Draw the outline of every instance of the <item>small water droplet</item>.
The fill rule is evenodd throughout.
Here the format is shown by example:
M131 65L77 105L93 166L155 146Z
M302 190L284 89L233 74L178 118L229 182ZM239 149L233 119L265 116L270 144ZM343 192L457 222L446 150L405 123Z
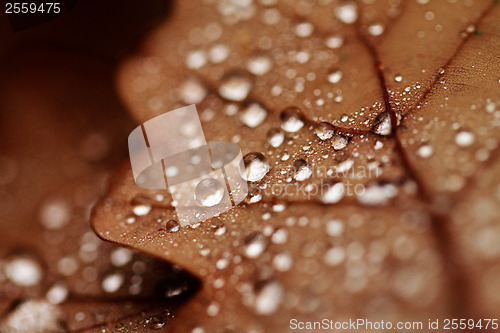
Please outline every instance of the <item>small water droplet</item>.
M282 111L280 115L281 124L281 128L287 132L296 132L300 130L305 124L305 120L301 112L298 108L294 107L289 107Z
M271 145L272 146L276 148L280 146L284 141L285 137L285 135L281 130L277 129L270 129L267 134L268 141Z
M260 257L264 251L267 246L268 242L265 236L258 232L254 232L245 238L244 243L243 253L246 258L254 259Z
M377 22L378 23L374 23L368 26L368 33L373 36L379 36L384 32L384 28L383 25Z
M333 36L329 36L325 41L325 45L329 48L334 49L340 48L343 44L344 42L344 38L342 36L338 35L331 35Z
M211 207L219 204L222 200L224 196L225 192L225 188L224 184L220 181L216 179L211 178L207 178L199 182L195 189L195 198L198 203L204 207Z
M314 27L311 23L307 22L303 22L298 24L295 26L295 34L300 37L306 37L310 36L313 32L314 31Z
M186 104L196 104L200 103L204 100L208 93L208 89L199 79L193 78L189 78L180 85L179 90L179 98Z
M284 244L287 242L288 238L288 231L284 228L277 228L279 229L275 230L271 237L271 241L275 244Z
M111 274L105 277L102 282L102 288L105 292L109 293L113 293L119 290L122 285L124 281L124 276L118 273L114 273L116 274Z
M202 67L207 63L207 59L206 55L204 51L193 51L188 53L186 60L187 67L191 69L198 69Z
M346 256L345 251L342 247L338 246L333 246L335 247L330 248L325 254L323 258L325 263L329 266L337 266L343 262Z
M334 127L330 123L324 122L322 122L316 126L315 131L315 132L319 139L324 140L331 139L335 133Z
M265 119L269 111L260 103L256 102L252 102L245 106L240 116L240 120L246 125L251 128L254 128L260 125Z
M327 223L326 227L326 231L328 235L333 237L337 237L341 235L344 229L344 225L343 225L342 221L335 219L336 220L331 220Z
M287 271L291 268L292 264L292 259L290 255L286 253L280 253L276 255L275 256L273 260L273 267L278 271L283 272Z
M151 211L152 207L151 201L150 199L143 196L138 196L133 199L131 203L133 207L133 213L137 216L142 216L146 215Z
M402 82L403 77L402 76L401 74L396 74L394 78L395 81L398 82Z
M327 184L323 189L323 194L321 198L322 202L326 204L334 204L338 202L344 197L345 193L345 186L343 182L336 182L338 183L331 184Z
M328 72L327 79L330 83L338 83L341 79L343 75L343 74L339 69L335 68L336 69L332 69Z
M219 44L212 47L209 52L209 57L211 62L214 63L220 63L226 60L229 54L229 48L225 45Z
M252 82L250 78L246 74L242 73L231 73L226 75L222 78L222 82L219 87L218 91L221 97L231 101L243 101L247 97L250 92L252 86Z
M248 181L254 182L259 181L272 169L266 157L261 153L253 152L245 155L243 159L245 167L243 178Z
M248 194L246 200L247 203L249 204L253 204L258 202L262 200L262 194L260 188L251 184L250 185L248 188Z
M46 296L47 300L52 304L59 304L65 301L68 295L68 290L67 286L61 283L56 283L47 291Z
M165 229L166 231L172 233L179 231L180 227L178 221L174 220L169 220L166 222Z
M456 144L461 147L467 147L473 144L474 140L474 134L471 133L466 131L460 131L460 132L456 134L455 139Z
M335 8L335 16L342 22L346 24L352 24L357 21L358 16L357 7L356 3L353 1L345 1L344 3L339 6Z
M251 56L247 63L246 67L249 72L257 76L265 75L266 74L272 69L273 63L271 59L267 56L262 54L257 54L252 56Z
M433 147L427 144L422 144L417 151L418 156L423 157L421 158L426 158L430 157L433 153Z

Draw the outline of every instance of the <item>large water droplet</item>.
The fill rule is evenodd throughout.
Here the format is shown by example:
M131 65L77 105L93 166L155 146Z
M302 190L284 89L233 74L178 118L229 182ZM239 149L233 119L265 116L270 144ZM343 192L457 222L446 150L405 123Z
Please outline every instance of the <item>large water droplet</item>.
M313 173L312 169L308 163L305 159L297 159L294 163L293 167L294 165L295 172L294 179L298 181L302 181L311 177L312 173Z
M244 156L244 162L245 168L244 173L242 176L245 180L253 182L259 181L271 170L271 166L266 158L262 153L252 152Z
M335 16L342 22L348 24L350 24L355 23L358 17L357 6L355 2L353 1L346 1L335 9Z
M199 182L195 189L195 198L198 203L202 206L207 207L211 207L219 204L224 196L225 192L225 187L223 183L216 179L210 178L203 180Z
M224 76L218 90L219 94L224 98L231 101L243 101L247 97L250 92L252 86L252 82L250 78L246 74L242 73L232 73Z
M280 115L281 125L282 129L288 132L296 132L300 130L305 124L305 120L301 112L298 108L294 107L289 107L282 111Z
M334 127L331 124L326 122L321 122L323 123L318 124L315 129L315 132L319 139L324 140L331 139L335 133Z
M166 231L171 233L179 231L180 227L179 222L175 220L169 220L166 222L165 229Z
M243 254L248 258L254 259L260 257L264 251L267 246L268 242L267 238L260 233L256 232L251 234L245 238L244 245Z
M460 132L456 134L455 139L456 144L461 147L466 147L472 145L474 141L474 134L471 133L466 131L460 131Z
M262 54L256 54L251 57L247 63L247 68L249 72L255 75L260 76L266 74L272 69L273 63L271 59L267 56Z
M337 68L330 70L328 73L327 78L330 83L338 83L341 79L343 75L343 73L338 69Z
M262 283L258 283L256 286L256 291L254 305L254 309L257 314L262 315L269 315L275 312L278 308L283 298L284 290L281 284L276 281L267 281Z
M334 149L335 150L340 150L346 147L348 143L348 138L340 134L335 134L332 140L332 146Z
M20 304L4 318L0 326L0 331L7 333L22 333L53 332L66 332L67 328L64 319L64 315L59 306L44 300L30 300Z
M268 141L271 145L272 146L276 148L280 146L284 141L285 137L285 135L281 130L277 129L272 129L268 131L267 135Z
M251 128L254 128L261 124L265 119L268 113L268 110L261 103L253 102L245 106L240 116L240 120L246 125Z
M377 116L374 122L373 131L377 134L386 136L391 134L392 129L391 118L388 112L383 112Z

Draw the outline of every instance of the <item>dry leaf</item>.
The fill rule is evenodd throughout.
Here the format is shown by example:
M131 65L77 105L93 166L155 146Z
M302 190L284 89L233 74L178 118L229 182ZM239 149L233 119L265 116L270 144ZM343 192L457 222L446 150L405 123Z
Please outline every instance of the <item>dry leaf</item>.
M202 280L203 288L182 310L169 328L179 332L241 332L288 331L290 320L317 321L326 318L340 321L361 318L390 321L423 321L436 318L494 318L498 316L500 284L497 277L499 257L497 155L500 94L500 8L497 1L376 1L224 1L184 1L176 3L172 16L146 42L141 53L124 64L119 75L121 94L139 123L186 104L196 103L207 140L237 142L249 162L256 159L269 162L269 173L264 163L247 163L247 167L266 176L253 178L248 202L196 226L178 228L171 198L167 191L146 191L135 185L127 162L121 169L108 194L94 212L94 227L99 236L182 266ZM148 208L148 214L133 214L139 203Z

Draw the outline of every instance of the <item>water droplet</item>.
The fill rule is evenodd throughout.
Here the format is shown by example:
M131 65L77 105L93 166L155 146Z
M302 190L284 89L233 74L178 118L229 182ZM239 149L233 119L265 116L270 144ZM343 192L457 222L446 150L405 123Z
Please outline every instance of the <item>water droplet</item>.
M323 188L323 194L321 198L322 202L326 204L334 204L338 202L344 197L345 193L345 186L343 182L336 182L338 183L330 184L332 185L328 184Z
M142 216L146 215L151 211L152 207L151 200L148 198L142 196L138 196L133 199L131 203L133 207L133 213L137 216Z
M328 235L333 237L337 237L341 235L344 229L344 225L343 225L342 221L335 219L336 220L331 220L327 223L326 227L326 231Z
M284 290L281 284L275 281L265 281L257 284L254 304L254 309L257 314L262 315L269 315L275 312L278 308L283 298Z
M219 44L212 47L209 52L209 57L211 62L214 63L220 63L226 60L229 54L229 48L225 45Z
M425 145L420 146L418 150L417 151L418 156L423 157L421 158L426 158L430 157L433 153L433 147L427 144L423 144Z
M20 304L4 318L0 326L0 330L5 333L52 332L63 332L67 331L63 313L58 305L52 304L44 300L30 300Z
M368 26L368 33L373 36L380 36L384 31L384 27L379 23L374 23Z
M59 304L66 300L66 299L68 295L68 289L65 284L59 283L55 283L47 292L46 297L48 301L52 304Z
M243 101L247 97L250 92L252 86L252 82L250 78L246 74L242 73L233 73L225 75L222 79L222 82L220 86L218 91L221 96L226 99L232 101Z
M377 134L386 136L391 134L392 128L391 120L390 116L388 112L381 112L376 118L374 122L373 131Z
M305 124L305 120L301 112L298 108L294 107L289 107L282 111L280 115L281 125L282 129L288 132L296 132L300 130Z
M271 239L271 241L275 244L284 244L287 242L288 238L288 231L284 228L279 228L272 234Z
M46 228L51 230L58 229L66 225L69 221L71 217L71 213L69 207L65 201L56 199L46 202L42 207L40 213L40 221Z
M295 26L295 34L300 37L307 37L311 35L314 30L314 26L311 23L307 22L303 22L298 24Z
M290 255L286 253L280 253L276 255L275 256L273 260L273 267L278 271L283 272L287 271L291 268L292 264L292 259Z
M335 134L332 140L332 146L336 151L341 150L347 146L348 142L348 138L340 134Z
M214 301L210 303L206 310L208 315L213 317L217 315L219 313L220 307L220 305L216 302Z
M322 122L315 127L315 132L319 139L324 140L331 139L335 133L334 126L329 123L326 122Z
M398 82L402 82L403 77L402 76L401 74L396 74L394 78L395 81Z
M295 172L294 179L298 181L302 181L307 179L311 176L313 172L307 161L303 159L298 159L294 162L294 166Z
M466 147L472 145L474 141L474 134L471 133L466 131L460 131L460 132L456 134L455 139L456 144L461 147Z
M132 251L125 248L117 248L111 252L110 258L113 265L117 267L122 267L129 263L132 259L133 255Z
M256 102L252 102L245 106L240 116L240 120L246 125L251 128L254 128L261 124L265 119L269 111L260 103Z
M194 78L189 78L180 85L179 92L179 98L186 104L197 104L203 101L208 94L208 90L204 84L198 79Z
M10 281L19 286L23 287L27 287L37 285L41 281L42 277L42 269L40 264L33 258L26 256L16 256L8 261L5 266L5 275Z
M359 202L365 205L371 205L371 206L388 204L391 198L395 197L397 193L397 189L394 185L390 184L374 184L365 188L365 190L360 193L357 193L357 198Z
M207 178L199 182L195 189L195 199L201 206L206 207L211 207L219 204L224 196L225 192L225 187L223 183L216 179L211 178Z
M271 145L272 146L276 148L280 146L284 141L285 137L284 133L280 130L278 129L272 129L268 131L267 135L268 141Z
M353 1L346 1L335 9L335 16L342 22L346 24L350 24L355 23L358 17L357 6L355 2Z
M180 227L179 222L175 220L168 220L166 223L165 230L168 232L173 233L179 231Z
M119 289L122 285L124 281L124 279L123 275L116 273L115 274L111 274L105 277L102 282L102 288L105 292L109 293L113 293L119 290Z
M254 182L259 181L271 170L271 166L266 158L262 153L253 152L245 155L243 159L245 167L243 178L248 181Z
M343 248L339 246L334 246L327 251L324 256L324 262L329 266L336 266L340 264L344 261L345 257L345 252Z
M247 68L249 72L257 76L265 75L266 74L272 69L273 63L271 59L267 56L262 54L257 54L252 56L251 56L247 63Z
M246 200L247 203L250 204L256 203L262 200L262 194L260 188L251 184L250 185L248 188L248 194Z
M187 67L191 69L198 69L204 66L207 62L207 58L205 52L201 51L193 51L188 53L186 60Z
M327 79L330 83L338 83L341 79L343 74L339 69L335 68L336 69L333 69L328 72Z
M247 258L254 259L260 257L263 252L267 246L268 242L265 236L258 232L254 232L245 238L244 244L243 253Z
M329 48L334 49L340 48L343 45L344 41L343 37L339 35L331 35L333 36L329 36L325 41L325 45Z

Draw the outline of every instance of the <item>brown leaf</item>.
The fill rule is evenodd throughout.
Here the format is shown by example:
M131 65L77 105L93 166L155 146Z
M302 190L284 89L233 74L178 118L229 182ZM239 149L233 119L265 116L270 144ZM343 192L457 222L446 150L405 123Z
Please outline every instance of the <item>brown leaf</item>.
M429 318L492 318L499 316L498 233L498 108L500 101L500 8L497 1L453 2L407 1L403 2L265 1L251 2L218 1L212 4L199 1L178 2L171 18L147 40L141 53L124 64L119 76L121 94L139 123L180 106L196 102L207 140L237 142L244 154L263 153L271 168L265 177L250 184L253 198L230 211L197 225L169 231L168 221L176 219L169 192L141 190L134 182L128 162L121 168L108 194L95 211L94 228L101 237L183 266L202 280L204 289L183 308L171 326L173 331L289 331L289 320L318 321L326 317L338 321L361 318L390 321L422 321L425 326ZM149 200L152 210L144 216L132 216L137 199ZM344 195L331 184L343 182ZM318 191L329 185L333 192ZM275 190L293 188L287 194ZM266 115L262 122L255 112Z

